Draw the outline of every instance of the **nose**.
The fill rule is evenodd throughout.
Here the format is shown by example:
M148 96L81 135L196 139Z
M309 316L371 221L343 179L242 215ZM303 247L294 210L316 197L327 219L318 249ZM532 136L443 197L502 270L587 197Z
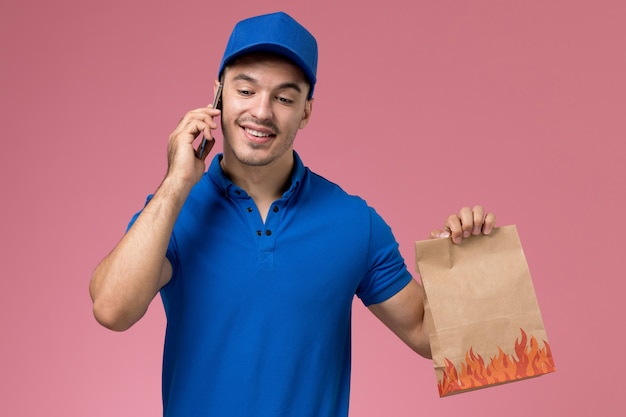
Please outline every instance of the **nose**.
M268 120L272 119L273 115L272 106L272 99L271 94L263 93L257 93L250 110L252 116L259 120Z

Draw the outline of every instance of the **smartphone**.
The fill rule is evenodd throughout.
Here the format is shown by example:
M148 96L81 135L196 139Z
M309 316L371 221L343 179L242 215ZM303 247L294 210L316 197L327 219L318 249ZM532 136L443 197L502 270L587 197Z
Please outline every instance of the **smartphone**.
M204 159L213 147L214 141L209 142L203 134L201 142L195 154L198 159ZM212 108L221 110L221 96L223 84L219 83L217 88L212 106Z

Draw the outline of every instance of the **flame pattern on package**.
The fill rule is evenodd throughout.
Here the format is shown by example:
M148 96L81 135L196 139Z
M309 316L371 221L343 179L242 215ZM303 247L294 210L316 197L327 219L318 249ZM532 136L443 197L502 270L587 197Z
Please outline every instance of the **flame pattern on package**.
M543 341L543 347L539 348L539 343L533 335L528 342L528 337L525 330L521 329L521 340L515 340L515 355L506 354L499 346L498 352L487 365L481 355L474 352L471 347L465 356L465 362L461 363L460 372L449 359L445 358L446 365L438 384L439 393L441 397L465 391L537 376L552 372L556 370L548 341Z

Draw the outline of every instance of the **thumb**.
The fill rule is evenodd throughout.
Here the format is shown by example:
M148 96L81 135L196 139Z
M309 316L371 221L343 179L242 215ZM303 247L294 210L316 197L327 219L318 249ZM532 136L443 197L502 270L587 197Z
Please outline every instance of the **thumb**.
M434 229L433 229L430 234L430 238L433 239L442 238L446 238L450 237L450 232L446 230Z

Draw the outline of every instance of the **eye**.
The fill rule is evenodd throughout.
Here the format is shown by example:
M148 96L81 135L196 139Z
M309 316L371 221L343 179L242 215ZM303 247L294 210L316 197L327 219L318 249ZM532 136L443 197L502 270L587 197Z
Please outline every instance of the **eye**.
M237 93L243 96L248 96L254 94L249 90L243 89L239 89Z
M289 105L293 103L295 101L291 99L290 98L278 96L277 99L281 104Z

